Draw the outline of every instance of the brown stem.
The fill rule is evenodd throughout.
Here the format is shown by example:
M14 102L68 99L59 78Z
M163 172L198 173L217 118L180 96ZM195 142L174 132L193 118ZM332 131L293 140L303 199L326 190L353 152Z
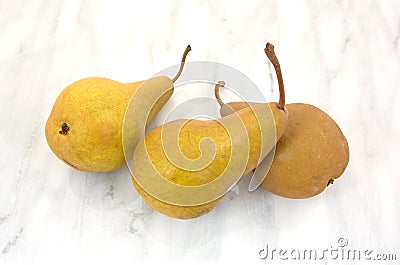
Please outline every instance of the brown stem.
M278 106L279 109L284 109L285 105L285 96L284 85L283 81L282 74L279 62L275 54L273 45L267 42L265 50L264 48L265 53L273 65L275 69L278 81L279 86L279 90L280 96Z
M222 106L224 103L221 99L220 97L219 90L220 87L224 87L225 86L225 82L223 81L218 81L218 82L215 86L215 87L214 91L215 97L217 100L220 106Z
M327 187L335 182L334 181L333 179L329 179L327 185Z
M191 50L191 49L190 45L188 45L183 54L180 67L176 75L172 78L172 82L174 82L178 79L181 74L182 73L185 62L187 55Z

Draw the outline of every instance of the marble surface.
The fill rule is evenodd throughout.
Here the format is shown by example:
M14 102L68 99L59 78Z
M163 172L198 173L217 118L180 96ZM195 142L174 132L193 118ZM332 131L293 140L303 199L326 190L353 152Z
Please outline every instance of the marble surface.
M397 253L397 261L372 261L368 264L399 264L400 252L399 170L400 130L400 2L396 0L378 1L126 1L16 1L0 1L0 264L206 264L229 264L299 264L305 262L275 258L260 259L260 251L268 244L269 248L292 249L311 248L321 250L338 246L338 239L343 238L351 249L370 249L377 253ZM176 63L186 44L193 45L188 61L207 60L229 65L244 73L259 86L268 88L262 91L267 101L278 98L277 83L271 66L261 51L267 41L274 43L283 69L288 102L306 102L320 107L335 119L348 139L351 156L349 165L343 176L323 193L307 200L289 200L275 196L260 188L251 194L247 190L249 178L245 177L210 214L190 221L175 220L157 213L144 203L132 186L127 167L111 173L99 174L78 172L61 163L48 148L44 135L44 126L54 101L63 88L73 81L89 76L101 76L125 82L144 79ZM183 89L177 90L176 97L190 97L199 94L212 95L208 89L193 93ZM329 258L310 262L314 264L353 264L349 261ZM160 125L158 116L151 126Z

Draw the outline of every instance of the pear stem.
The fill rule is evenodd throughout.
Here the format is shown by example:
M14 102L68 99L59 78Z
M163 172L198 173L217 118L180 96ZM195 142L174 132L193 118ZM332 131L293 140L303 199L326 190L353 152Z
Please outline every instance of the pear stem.
M282 74L279 62L274 51L274 47L272 44L268 43L267 42L265 50L264 48L265 53L273 65L275 69L278 81L279 87L280 98L279 99L278 108L283 110L285 106L285 94L284 85L283 81Z
M220 87L224 87L225 86L225 82L223 81L218 81L218 82L215 86L214 91L215 97L217 100L220 106L221 106L221 108L224 103L221 99L220 97L219 90Z
M172 78L172 82L174 82L178 79L181 74L182 73L185 62L187 55L191 50L191 49L190 45L188 45L185 50L183 54L180 67L176 75Z
M332 178L328 180L327 187L332 184L334 183L334 178L333 180Z

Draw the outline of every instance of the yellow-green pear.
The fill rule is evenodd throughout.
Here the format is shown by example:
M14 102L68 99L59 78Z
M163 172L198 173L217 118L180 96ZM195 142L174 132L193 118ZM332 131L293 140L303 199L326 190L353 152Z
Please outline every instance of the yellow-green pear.
M138 116L137 119L124 136L124 140L134 144L140 140L141 136L137 131L141 131L161 109L169 99L173 92L174 88L173 84L181 74L186 56L191 49L189 45L183 54L182 61L179 71L173 79L166 76L160 76L142 81L130 83L123 83L105 78L95 77L86 78L75 82L64 89L56 100L45 126L45 133L48 144L56 156L65 163L78 170L93 172L101 172L112 171L125 165L122 136L124 117L128 104L135 104L136 108L148 114L146 117ZM134 98L134 102L129 103L134 95L141 95ZM131 117L135 118L135 113L131 113Z
M240 110L231 112L231 114L216 120L175 120L153 130L143 139L138 143L134 152L132 165L133 183L138 192L152 208L168 216L181 219L188 219L198 217L207 213L216 207L226 193L241 177L255 168L273 148L287 126L288 113L284 106L284 93L282 85L280 102L252 104L247 104ZM275 55L271 46L265 51L270 59ZM224 86L224 82L220 81L216 86L215 92L218 92L219 87Z
M226 192L244 175L251 171L268 153L276 143L278 134L282 133L287 123L287 116L284 111L277 108L272 108L267 104L260 104L252 107L248 107L218 120L175 120L153 130L142 140L137 145L134 153L132 166L133 182L135 187L149 205L158 211L171 217L183 219L195 218L208 212L214 208Z

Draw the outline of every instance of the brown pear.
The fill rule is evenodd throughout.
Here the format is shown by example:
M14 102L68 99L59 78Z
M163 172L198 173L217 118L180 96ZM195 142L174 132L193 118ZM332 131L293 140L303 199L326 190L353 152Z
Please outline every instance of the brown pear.
M340 177L343 173L348 164L349 158L349 147L346 139L336 122L325 112L314 106L302 103L286 104L290 114L287 127L277 145L273 162L271 167L262 185L266 189L271 192L282 197L298 199L307 198L314 196L320 193L336 179Z
M262 184L264 188L273 193L282 197L298 199L311 197L320 193L336 179L342 175L349 161L349 149L347 141L336 122L326 113L314 106L302 103L285 104L289 114L288 125L282 135L276 146L275 153L271 152L264 160L274 160ZM225 116L230 114L234 111L238 111L249 106L253 106L261 103L245 102L237 102L223 103L219 95L219 86L215 88L215 96L221 106L221 116ZM277 73L279 86L281 95L284 94L282 77L279 62L271 60ZM263 166L262 162L259 166Z

